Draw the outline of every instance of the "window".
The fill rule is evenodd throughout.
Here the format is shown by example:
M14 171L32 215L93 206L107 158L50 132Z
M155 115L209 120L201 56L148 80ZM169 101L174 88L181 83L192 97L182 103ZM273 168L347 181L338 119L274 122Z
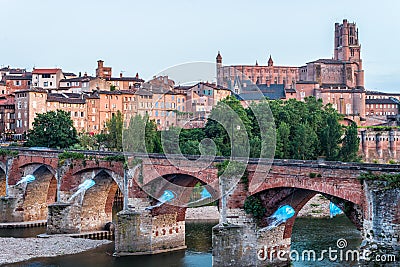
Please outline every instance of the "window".
M83 119L84 115L84 112L81 112L81 116Z
M18 105L18 109L21 109L22 108L22 104L19 100Z
M50 74L42 74L42 78L50 78Z
M48 82L46 82L48 81L44 82L44 87L48 87Z
M346 113L348 116L351 112L351 104L347 103L349 104L346 104Z
M105 108L107 109L108 108L108 104L105 104Z
M74 116L77 117L78 117L78 112L74 112Z

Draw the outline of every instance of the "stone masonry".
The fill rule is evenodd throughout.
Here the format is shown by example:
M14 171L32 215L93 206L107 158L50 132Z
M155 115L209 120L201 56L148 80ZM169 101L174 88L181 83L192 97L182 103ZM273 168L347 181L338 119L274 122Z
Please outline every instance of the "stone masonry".
M220 158L210 163L180 158L167 157L163 155L130 155L126 161L137 163L125 165L123 162L104 159L111 153L103 154L84 151L85 159L60 161L58 157L59 151L45 152L22 149L5 170L6 158L0 158L0 166L8 179L8 195L0 199L0 217L3 222L35 220L48 217L48 233L78 233L82 231L102 230L105 224L111 220L110 214L114 196L118 187L125 197L125 209L118 214L116 233L116 251L117 255L134 254L152 254L185 248L185 216L186 208L165 204L148 212L143 207L156 204L157 200L148 196L147 190L152 188L152 182L162 178L176 185L192 187L198 183L209 185L211 194L218 193L219 181L215 164L225 160ZM248 181L241 181L227 196L226 219L213 229L213 241L214 247L213 256L214 266L251 266L255 264L282 264L275 261L270 262L266 261L258 262L257 255L265 255L263 248L289 250L291 233L296 216L271 232L262 231L267 219L279 206L291 204L297 213L317 192L342 207L346 208L345 212L352 222L366 233L373 231L374 237L373 242L378 243L385 251L399 253L399 191L378 191L373 186L362 184L358 179L361 173L367 172L378 173L398 173L399 165L360 164L350 163L284 160L275 160L270 167L252 159L247 165ZM255 221L251 215L244 213L244 203L249 196L257 196L267 211L259 222ZM80 184L87 179L93 179L96 184L78 197L68 201L72 194L76 192ZM35 181L27 185L15 185L21 178L29 173L37 176ZM184 191L177 199L184 202L190 196ZM161 183L157 188L161 192L169 187L168 183Z

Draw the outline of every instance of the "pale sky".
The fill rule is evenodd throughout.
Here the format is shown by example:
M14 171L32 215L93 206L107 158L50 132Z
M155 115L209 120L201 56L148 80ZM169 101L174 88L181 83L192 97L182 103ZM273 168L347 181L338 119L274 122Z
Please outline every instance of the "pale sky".
M103 59L106 66L112 66L114 77L124 70L124 76L132 76L139 72L140 76L146 80L162 70L177 64L196 61L214 61L219 49L223 57L223 65L240 64L266 64L271 53L276 65L300 66L310 61L320 58L331 58L333 54L333 31L335 22L341 22L344 18L357 23L362 50L366 88L370 90L393 91L400 91L400 54L398 50L400 42L400 0L363 1L284 0L278 1L255 0L241 1L232 0L228 1L208 0L197 1L181 0L158 1L106 0L57 0L0 0L1 21L0 48L0 65L32 69L32 67L60 67L65 71L94 73L98 59Z

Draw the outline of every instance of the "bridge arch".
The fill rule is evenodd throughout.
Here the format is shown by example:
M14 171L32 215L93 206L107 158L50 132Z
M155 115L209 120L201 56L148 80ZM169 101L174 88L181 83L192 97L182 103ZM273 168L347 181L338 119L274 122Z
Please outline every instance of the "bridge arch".
M194 175L193 173L189 174L185 172L180 173L166 173L154 179L145 185L143 186L143 190L152 196L158 198L167 190L174 192L175 197L168 206L177 206L179 207L196 206L203 204L208 204L208 202L204 201L197 202L201 199L201 191L204 187L213 197L213 199L218 199L219 192L218 189L218 180L214 183L209 184L205 181L201 175ZM155 204L158 200L154 199L151 204Z
M23 172L24 177L29 174L35 176L36 180L26 185L23 195L23 201L21 206L17 210L22 212L24 221L46 220L47 217L48 205L56 202L57 190L57 181L54 169L50 166L43 164L31 164L24 167Z
M113 214L113 207L116 201L120 204L122 204L122 200L121 196L123 191L123 177L108 169L86 169L86 170L78 172L74 175L78 184L74 187L71 188L71 194L74 193L72 189L76 189L78 185L87 179L92 179L95 181L95 185L84 192L82 196L77 196L77 200L81 205L81 231L85 231L102 230L107 222L111 222ZM118 207L121 209L122 205Z
M316 194L321 194L341 208L344 213L358 230L362 230L363 224L363 208L357 204L353 202L334 196L328 194L307 189L297 188L278 187L265 190L253 195L258 196L266 210L264 217L260 221L260 226L264 227L268 225L268 219L280 206L289 205L295 210L295 215L284 224L283 239L291 238L293 226L300 211Z

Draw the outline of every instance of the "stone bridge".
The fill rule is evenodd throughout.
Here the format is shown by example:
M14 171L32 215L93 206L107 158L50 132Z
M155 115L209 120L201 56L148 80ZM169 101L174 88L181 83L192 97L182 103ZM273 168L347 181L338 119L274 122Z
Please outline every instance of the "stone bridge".
M116 255L135 255L161 253L185 248L185 215L187 204L195 194L195 187L200 184L205 186L216 199L220 197L220 183L217 165L225 158L216 158L210 162L197 157L183 158L176 156L134 154L123 157L117 153L87 151L71 153L67 158L62 151L19 149L17 155L4 155L0 157L0 193L4 196L0 200L0 222L20 222L47 220L47 234L77 233L104 229L104 225L112 220L113 205L117 191L123 195L123 210L119 212L116 228ZM389 253L398 253L400 249L400 188L382 188L382 183L359 180L360 173L371 172L377 174L399 172L400 165L387 165L287 160L276 160L271 163L253 159L247 163L245 177L219 203L222 215L219 223L213 230L213 266L262 266L287 264L281 260L277 260L273 250L290 251L292 228L298 212L315 194L320 193L338 205L361 232L366 246L378 243ZM270 216L284 204L292 205L297 214L285 223L270 231L263 230ZM265 209L263 217L257 219L244 211L244 204L251 196L259 201ZM159 198L167 188L177 192L175 200L150 210L144 210L149 206L156 204L158 200L148 195ZM78 186L88 179L94 179L95 185L72 200L68 200L78 190ZM21 177L33 174L37 178L33 183L16 185ZM256 180L260 181L256 187L252 186Z

